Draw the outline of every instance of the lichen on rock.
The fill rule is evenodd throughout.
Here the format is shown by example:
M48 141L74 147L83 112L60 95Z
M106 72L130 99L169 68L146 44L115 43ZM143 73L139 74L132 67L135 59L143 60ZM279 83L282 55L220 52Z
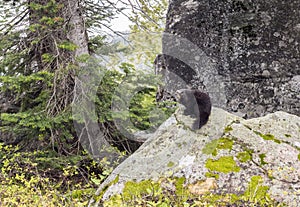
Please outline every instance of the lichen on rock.
M200 197L195 198L195 202L205 198L206 194L202 194L206 187L210 197L226 203L225 195L238 202L242 201L252 203L259 200L263 206L268 201L284 203L290 206L296 206L300 202L299 197L300 173L299 148L294 145L299 139L300 117L282 112L278 112L259 118L244 120L221 109L213 108L209 123L197 131L190 130L177 123L175 118L171 117L133 154L117 167L99 188L96 195L102 195L100 200L109 202L112 195L122 199L126 190L130 189L125 185L136 183L151 183L157 191L163 190L166 186L169 191L176 196L176 187L181 186L185 196L192 192ZM281 142L276 142L272 139L265 139L260 135L271 134ZM213 180L210 186L208 180ZM258 190L255 195L254 187ZM230 126L231 130L224 130ZM117 177L118 181L112 183ZM191 192L187 191L190 187ZM223 129L218 131L214 129ZM159 183L159 187L155 183Z

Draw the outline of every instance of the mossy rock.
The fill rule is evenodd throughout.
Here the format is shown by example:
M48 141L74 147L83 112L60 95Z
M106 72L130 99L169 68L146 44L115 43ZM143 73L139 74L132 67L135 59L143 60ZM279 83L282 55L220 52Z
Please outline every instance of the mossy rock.
M240 171L240 167L238 166L234 160L233 156L223 156L225 157L220 157L220 158L216 160L210 159L207 160L206 165L207 169L211 170L212 171L227 173L232 172L238 172Z

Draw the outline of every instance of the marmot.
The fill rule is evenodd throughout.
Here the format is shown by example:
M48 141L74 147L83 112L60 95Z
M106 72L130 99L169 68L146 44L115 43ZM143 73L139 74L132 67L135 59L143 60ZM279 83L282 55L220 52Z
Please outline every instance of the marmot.
M177 90L175 95L177 102L181 104L185 107L184 110L183 114L186 116L191 116L195 121L192 127L194 130L199 129L207 123L211 112L211 103L209 95L197 89L179 89L181 90Z

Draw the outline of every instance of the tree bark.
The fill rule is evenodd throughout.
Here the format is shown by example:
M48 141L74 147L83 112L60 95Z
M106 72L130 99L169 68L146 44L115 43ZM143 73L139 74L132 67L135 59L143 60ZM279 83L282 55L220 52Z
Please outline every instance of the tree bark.
M84 19L82 13L82 8L80 5L80 1L78 0L65 0L66 10L66 19L68 19L69 20L68 25L69 26L68 33L67 35L70 41L77 45L77 49L75 50L74 55L75 57L79 57L82 55L87 55L89 54L88 45L88 41L87 30Z

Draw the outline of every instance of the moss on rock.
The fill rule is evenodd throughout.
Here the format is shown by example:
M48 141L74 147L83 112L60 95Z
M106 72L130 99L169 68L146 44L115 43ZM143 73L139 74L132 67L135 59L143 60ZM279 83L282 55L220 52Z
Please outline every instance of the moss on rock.
M217 194L212 191L216 186L202 194L202 188L200 189L201 185L205 184L205 181L200 181L193 185L185 186L186 179L184 177L174 178L164 178L156 182L149 180L139 182L127 181L122 194L112 196L109 200L105 201L102 205L107 207L114 206L126 207L129 206L284 206L271 199L268 193L269 187L263 185L263 180L261 176L253 176L248 184L248 186L245 191L241 194L225 193L227 194ZM190 192L190 187L195 185L200 188L195 190L194 194Z
M251 160L252 156L248 151L243 151L245 152L239 152L237 155L237 157L239 161L244 163L250 160Z
M235 142L231 139L227 137L221 137L221 138L214 140L213 140L205 145L205 146L202 150L203 153L206 154L211 154L215 156L217 155L217 151L221 149L227 150L231 150L234 143Z
M219 174L208 172L206 172L205 175L207 178L214 178L218 179L219 178Z
M264 161L266 160L264 160L266 156L265 154L259 154L260 162L261 165L269 164L266 162Z
M221 157L218 159L217 160L209 159L206 162L206 168L207 168L212 171L222 172L225 173L234 172L238 172L240 171L240 167L238 166L234 160L233 156L223 156L225 157Z
M265 140L270 140L275 142L276 143L280 144L282 142L278 139L276 139L274 135L270 134L263 134L257 131L254 131L254 133L255 133L261 137Z

